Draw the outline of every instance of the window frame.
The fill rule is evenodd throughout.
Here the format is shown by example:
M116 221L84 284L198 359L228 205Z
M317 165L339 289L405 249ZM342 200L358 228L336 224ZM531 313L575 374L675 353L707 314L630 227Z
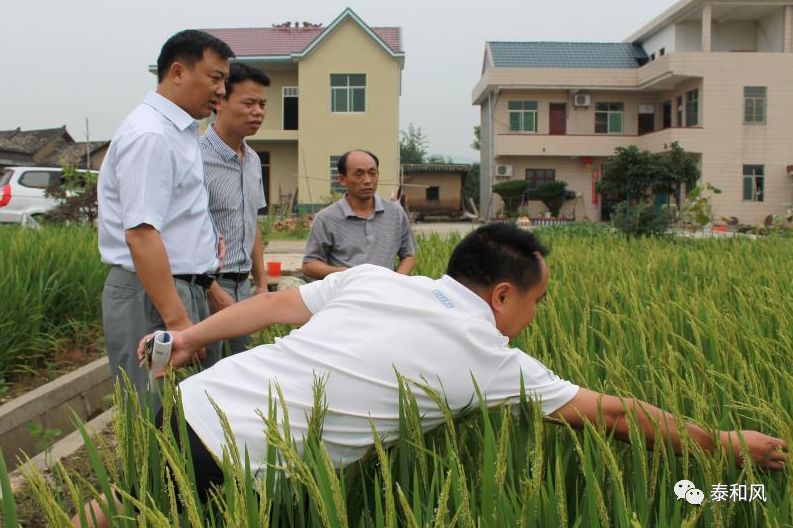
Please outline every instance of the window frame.
M331 73L329 77L330 99L329 104L330 112L334 114L366 114L368 106L368 94L367 85L368 81L366 73ZM346 110L336 110L336 91L341 92L346 92L345 102L346 106ZM363 108L359 110L353 109L355 100L354 93L359 90L363 90ZM346 85L334 85L334 77L346 77ZM352 77L363 77L363 85L356 84L352 84Z
M755 125L765 125L767 122L767 86L744 86L743 101L744 101L743 116L743 120L744 124ZM762 90L762 95L750 94L751 90ZM758 119L758 108L761 112L760 119ZM746 118L751 114L751 119Z
M342 155L331 155L329 158L329 192L333 195L334 193L341 194L346 194L346 188L339 183L339 174L337 166L338 162Z
M623 102L596 102L595 107L594 130L595 134L623 134L625 129L625 106ZM619 116L619 130L612 130L612 116ZM599 115L605 115L605 131L598 130L599 125L604 125L598 122ZM605 106L606 109L601 109Z
M539 102L535 100L510 100L508 103L508 119L510 132L518 132L537 133L538 127L538 118ZM533 128L526 128L526 120L527 116L531 116L533 123ZM519 128L513 128L513 115L517 115L519 122ZM521 108L516 108L517 104Z
M745 202L764 203L765 180L764 165L756 164L744 164L742 168L743 177L742 188L742 200ZM747 190L751 191L747 196Z
M537 186L544 183L548 183L556 181L556 168L526 168L524 174L525 180L527 183L527 190L536 189Z

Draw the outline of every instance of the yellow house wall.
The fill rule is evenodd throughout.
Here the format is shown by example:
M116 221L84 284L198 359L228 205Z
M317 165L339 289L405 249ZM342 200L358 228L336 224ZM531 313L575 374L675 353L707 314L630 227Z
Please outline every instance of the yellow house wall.
M257 153L270 152L270 173L269 196L266 197L268 204L277 204L279 201L279 189L281 194L294 193L298 186L297 175L297 144L293 142L287 143L275 143L256 141L250 141L250 145Z
M267 113L261 128L264 130L283 130L283 86L298 86L298 73L297 68L286 71L268 71L265 64L262 67L267 74L271 81L271 85L267 89L268 102L267 103Z
M299 83L300 99L298 169L300 190L299 203L318 203L321 198L329 195L330 157L357 148L369 150L380 158L380 176L379 191L382 196L389 196L398 183L399 152L398 148L400 65L377 44L355 23L349 20L342 23L305 59L299 63ZM347 74L366 74L366 111L361 113L331 113L330 73Z

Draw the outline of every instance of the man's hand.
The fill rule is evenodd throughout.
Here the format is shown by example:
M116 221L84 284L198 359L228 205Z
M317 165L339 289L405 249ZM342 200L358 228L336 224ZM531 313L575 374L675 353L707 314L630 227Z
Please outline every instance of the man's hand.
M218 235L218 246L217 255L218 253L219 263L216 272L219 273L223 269L226 251L225 241L223 235Z
M205 348L197 349L187 343L183 332L169 330L172 340L169 368L177 368L191 364L198 361L202 361L206 354ZM149 334L140 340L137 350L137 357L141 362L145 355L144 350L146 341L153 338L154 334ZM156 379L166 376L167 369L155 374Z
M207 291L207 297L210 310L211 313L216 313L235 304L234 300L215 280Z
M732 452L737 463L742 466L744 465L744 455L742 444L745 443L746 449L751 457L754 465L760 468L775 470L780 470L784 469L788 456L788 447L785 441L756 431L721 431L720 439L725 451Z

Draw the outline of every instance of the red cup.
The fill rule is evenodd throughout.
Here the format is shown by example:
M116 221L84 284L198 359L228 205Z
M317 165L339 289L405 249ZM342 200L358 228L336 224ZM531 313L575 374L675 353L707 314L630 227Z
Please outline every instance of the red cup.
M267 266L267 273L269 277L274 278L280 277L281 273L281 261L268 261Z

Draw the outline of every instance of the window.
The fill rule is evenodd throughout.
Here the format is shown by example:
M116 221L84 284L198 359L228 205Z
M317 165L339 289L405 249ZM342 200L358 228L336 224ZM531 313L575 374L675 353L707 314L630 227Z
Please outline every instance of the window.
M283 98L283 130L298 130L298 112L299 92L298 87L292 86L285 86L282 88Z
M623 130L623 117L624 103L596 103L595 114L595 133L621 133Z
M677 127L683 127L683 97L679 95L676 99L677 111Z
M744 123L765 124L766 120L766 87L744 87Z
M510 131L516 131L537 132L537 113L538 103L535 101L509 101L508 105L509 113Z
M426 188L426 194L425 196L427 201L438 201L439 199L439 187L437 186L429 186L431 187Z
M743 201L764 202L764 165L743 165Z
M59 172L39 171L27 171L19 178L19 184L25 187L41 189L47 189L52 184L57 184L61 176Z
M366 111L366 74L330 74L331 96L331 111L335 113L358 113Z
M339 160L341 156L339 155L330 156L329 178L330 182L330 192L343 194L346 192L346 188L339 183L339 174L337 166Z
M555 169L526 169L526 180L528 184L528 188L533 189L541 184L555 181Z
M659 56L664 56L665 54L665 48L661 47L663 48L660 48L659 52Z
M656 58L656 54L654 53L653 52L650 56L650 61L654 61Z
M689 127L698 125L698 90L696 89L686 93L686 126Z

